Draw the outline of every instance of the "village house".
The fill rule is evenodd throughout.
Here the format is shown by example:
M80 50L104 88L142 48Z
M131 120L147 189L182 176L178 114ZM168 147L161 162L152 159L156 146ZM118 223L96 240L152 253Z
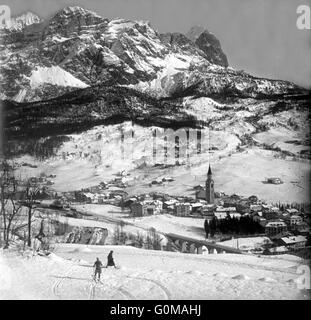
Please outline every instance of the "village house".
M94 196L92 193L88 192L83 192L81 195L81 197L82 201L88 203L88 204L92 203Z
M232 215L232 217L237 214L238 214L239 219L241 216L240 214L236 212L236 208L234 207L227 207L217 206L215 211L214 212L214 216L219 220L225 219L229 217L228 216Z
M269 205L262 205L262 207L263 217L267 219L268 220L273 220L279 218L280 211L278 207L276 207Z
M262 205L262 210L264 213L269 212L278 212L279 210L279 208L274 206L271 204L262 204L261 207Z
M163 209L170 210L174 210L174 206L177 202L178 204L178 200L174 199L170 199L170 200L164 202L163 205Z
M203 205L201 202L194 202L196 203L192 203L191 206L192 210L192 214L195 214L202 213L202 210L201 212Z
M174 214L177 216L186 216L190 215L191 211L191 208L190 203L176 203L174 207Z
M269 253L275 255L279 255L287 253L290 250L285 246L279 246L277 247L273 247L268 249Z
M155 210L154 214L161 214L163 210L163 202L160 200L152 200L151 203L153 203L155 206Z
M276 177L272 177L270 178L266 178L266 181L265 182L269 184L282 184L283 182L280 178Z
M262 205L257 204L254 204L250 205L250 211L253 212L258 212L262 211Z
M128 198L128 197L124 199L123 200L123 206L128 207L132 206L130 205L137 201L137 198L135 197Z
M272 237L282 233L285 233L287 230L287 226L285 222L281 220L277 221L269 221L265 226L265 232L268 237Z
M196 192L202 190L204 190L204 186L200 184L201 185L197 185L192 188L196 191Z
M209 216L213 217L214 216L214 212L216 208L216 206L214 205L208 204L206 205L202 205L201 203L201 212L203 216Z
M169 176L165 176L167 177L163 177L162 180L164 182L171 182L175 180L171 177Z
M158 214L162 213L163 208L163 204L161 201L157 200L145 200L143 201L135 202L130 205L132 215L136 217L140 217L145 216Z
M307 236L311 234L310 231L310 226L305 222L301 222L296 224L291 227L292 231L293 231L299 235L302 235Z
M293 208L288 208L284 211L290 215L297 215L299 212L297 209Z
M217 206L216 209L216 213L222 213L224 212L229 214L232 213L236 213L236 207L227 207Z
M214 216L219 220L222 220L227 218L228 216L227 212L214 212Z
M302 217L297 215L291 215L293 216L288 216L284 218L286 222L287 222L290 227L294 227L294 225L301 224L303 221Z
M140 217L154 214L155 206L152 204L146 204L142 202L135 202L130 205L131 212L134 217Z
M299 235L300 236L291 236L283 237L279 239L279 244L287 247L288 248L295 249L299 249L304 248L307 242L307 238L303 236Z

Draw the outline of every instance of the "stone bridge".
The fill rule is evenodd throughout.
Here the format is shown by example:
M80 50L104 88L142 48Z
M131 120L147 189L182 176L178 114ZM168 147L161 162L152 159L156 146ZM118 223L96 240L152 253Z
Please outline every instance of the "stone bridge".
M242 252L238 249L211 242L203 240L196 239L175 234L170 233L165 235L168 240L168 246L174 247L179 251L184 253L203 254L203 247L207 247L208 253L215 254L226 253L230 253L241 254Z

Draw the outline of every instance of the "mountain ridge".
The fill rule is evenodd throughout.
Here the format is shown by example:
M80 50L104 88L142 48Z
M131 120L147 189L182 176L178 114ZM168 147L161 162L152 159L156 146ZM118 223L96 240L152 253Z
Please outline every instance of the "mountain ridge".
M294 90L301 90L297 85L283 81L276 82L268 79L253 77L229 67L228 60L221 47L219 40L211 33L203 28L192 28L187 34L177 33L168 33L160 34L152 28L148 21L135 21L118 18L114 19L104 18L92 11L75 6L62 9L47 20L42 20L38 23L26 26L21 30L0 30L1 47L0 64L2 70L0 76L0 84L2 88L2 94L0 98L22 102L38 101L56 97L60 94L72 91L78 88L101 84L128 86L160 98L179 95L182 91L187 92L190 88L199 85L198 94L221 94L229 89L238 95L254 97L261 94L281 94ZM38 76L42 83L36 82L31 81ZM54 74L49 78L41 73ZM252 81L254 78L263 80ZM57 66L59 74L55 72Z

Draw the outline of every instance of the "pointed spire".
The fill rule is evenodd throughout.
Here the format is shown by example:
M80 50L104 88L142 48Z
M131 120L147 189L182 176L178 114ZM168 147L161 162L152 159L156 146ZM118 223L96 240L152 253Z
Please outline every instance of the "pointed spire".
M209 164L208 175L212 175L212 173L210 165Z

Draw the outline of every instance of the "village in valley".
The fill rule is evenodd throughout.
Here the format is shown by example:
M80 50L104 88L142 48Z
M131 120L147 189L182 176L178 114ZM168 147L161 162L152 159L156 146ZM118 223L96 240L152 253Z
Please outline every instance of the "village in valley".
M62 237L55 237L56 241L70 243L127 245L150 249L176 251L187 253L220 253L227 252L272 255L293 254L304 257L308 256L308 248L310 244L310 205L294 203L266 203L254 195L246 197L235 194L229 195L217 190L217 177L214 177L211 166L209 166L205 185L197 185L193 187L193 196L175 196L156 191L148 192L148 186L144 194L128 194L127 190L129 173L123 171L118 173L113 180L101 181L98 185L69 192L53 192L53 179L57 176L52 174L48 176L42 173L39 177L30 177L29 182L38 187L35 199L35 207L45 222L47 217L51 225L52 222L54 235L59 235L59 226L55 229L55 223L62 224ZM156 185L159 187L173 183L174 179L169 176L163 176L149 182L149 187ZM268 178L265 183L278 184L283 182L278 178ZM21 192L15 194L17 200L24 202L25 193ZM89 226L93 226L93 230L89 227L87 221L92 222ZM97 239L93 240L95 231ZM220 250L215 244L221 245ZM153 242L148 244L151 237ZM126 230L126 226L133 227ZM83 220L83 224L78 223Z

